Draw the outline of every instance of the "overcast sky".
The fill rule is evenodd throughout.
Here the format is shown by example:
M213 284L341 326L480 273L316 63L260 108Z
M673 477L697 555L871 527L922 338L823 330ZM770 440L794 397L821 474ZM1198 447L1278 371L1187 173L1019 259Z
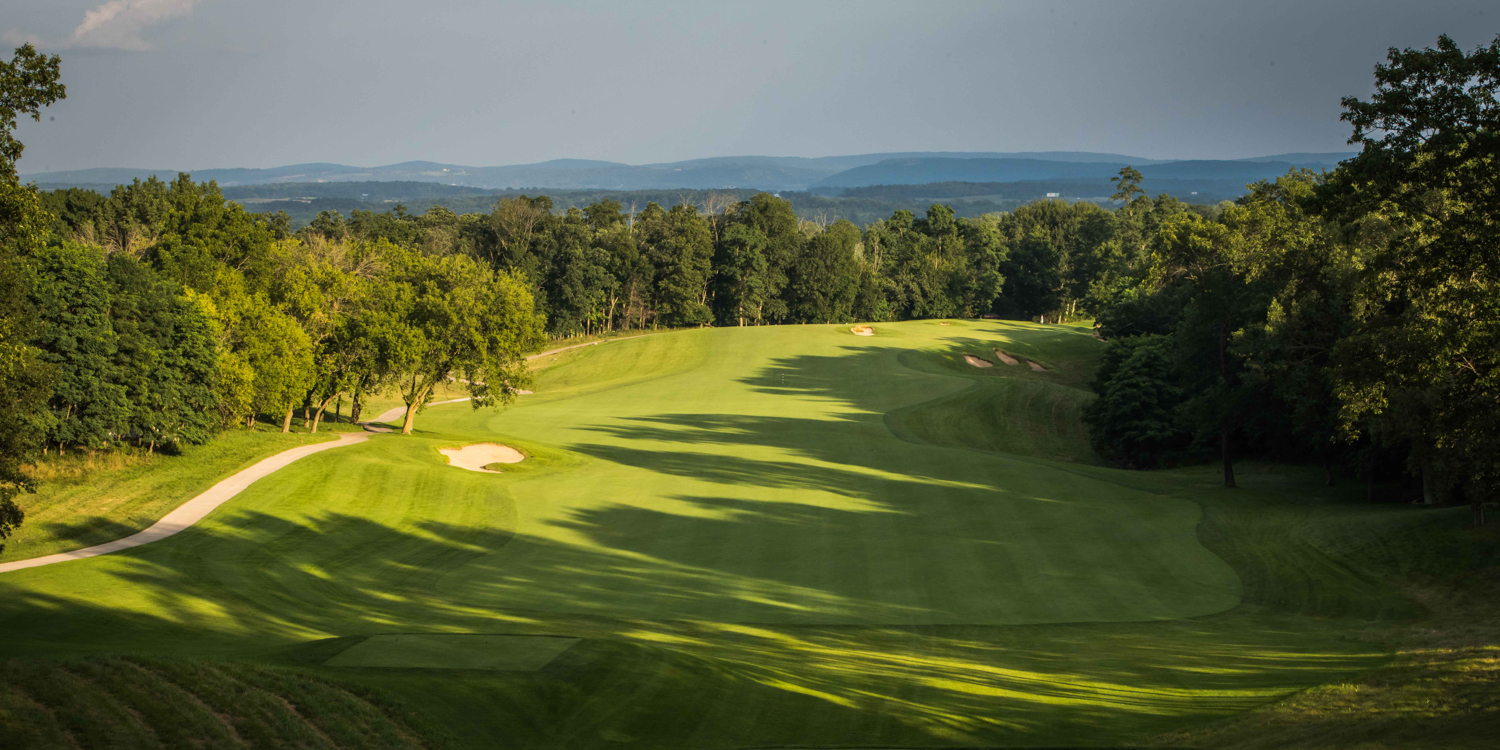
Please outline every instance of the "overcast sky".
M703 2L514 3L438 0L1 0L0 31L11 48L28 39L61 56L68 98L19 130L27 146L22 173L106 166L172 169L275 166L309 161L373 166L418 159L488 167L571 157L638 163L745 154L815 156L893 151L1101 150L1150 158L1237 158L1284 152L1344 150L1349 128L1338 120L1341 95L1369 95L1373 67L1390 47L1429 47L1444 32L1470 50L1500 33L1500 8L1489 2L873 2Z

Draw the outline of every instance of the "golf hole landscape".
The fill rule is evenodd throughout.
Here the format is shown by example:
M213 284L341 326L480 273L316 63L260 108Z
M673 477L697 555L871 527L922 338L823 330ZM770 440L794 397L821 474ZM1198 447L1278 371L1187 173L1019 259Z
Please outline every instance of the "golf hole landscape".
M1219 721L1388 664L1392 646L1360 634L1376 622L1414 616L1416 604L1330 555L1349 528L1397 529L1405 508L1349 508L1304 469L1267 465L1246 471L1241 491L1228 500L1206 467L1143 473L1107 467L1092 456L1078 418L1083 384L1104 346L1085 327L976 321L883 323L876 338L856 338L846 326L784 326L666 332L572 350L537 375L535 391L504 410L475 410L462 401L430 407L413 435L375 434L363 442L306 456L267 475L176 536L116 553L0 574L0 624L10 649L59 661L8 661L1 700L11 731L82 734L109 725L216 746L751 747L1118 746ZM972 368L973 352L1005 351L1052 366ZM18 710L33 694L75 713L23 718ZM1279 533L1313 517L1313 533Z

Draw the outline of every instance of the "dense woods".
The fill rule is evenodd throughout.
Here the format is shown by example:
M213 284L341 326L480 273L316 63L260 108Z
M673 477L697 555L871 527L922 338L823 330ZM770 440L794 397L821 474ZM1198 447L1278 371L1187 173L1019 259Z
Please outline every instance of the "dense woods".
M16 178L15 121L62 97L57 61L23 46L5 69L0 134L0 441L4 441L0 538L21 519L12 497L30 486L21 466L37 454L133 444L150 451L202 442L222 428L271 419L286 431L300 409L314 432L330 407L358 419L366 393L399 390L408 408L403 431L444 381L469 389L476 407L506 401L528 384L523 358L553 338L646 328L821 323L988 316L1049 321L1092 318L1108 344L1086 416L1097 453L1126 467L1149 468L1218 454L1229 487L1237 454L1309 459L1370 481L1415 476L1428 502L1469 500L1477 523L1500 475L1500 408L1495 168L1500 46L1465 54L1444 37L1436 50L1393 52L1372 102L1345 100L1362 155L1331 173L1293 172L1218 207L1144 195L1137 170L1120 170L1116 211L1085 202L1039 201L1008 212L963 219L942 203L860 225L800 220L788 202L771 194L705 196L703 202L625 207L612 199L559 211L547 196L504 197L487 213L325 212L297 232L284 214L255 214L187 175L118 186L106 196L87 190L36 191Z
M1211 451L1222 461L1225 486L1234 487L1234 457L1245 454L1323 462L1330 484L1340 472L1364 478L1375 498L1377 481L1393 480L1406 486L1396 497L1470 504L1476 525L1484 524L1484 503L1494 500L1500 472L1500 199L1494 178L1500 159L1500 40L1467 54L1444 36L1435 49L1396 51L1376 71L1376 92L1369 102L1346 97L1343 114L1363 152L1329 174L1296 173L1253 186L1250 194L1212 216L1186 214L1164 217L1146 237L1145 263L1118 279L1097 312L1098 332L1110 342L1094 386L1099 396L1087 411L1095 449L1123 465L1149 468Z

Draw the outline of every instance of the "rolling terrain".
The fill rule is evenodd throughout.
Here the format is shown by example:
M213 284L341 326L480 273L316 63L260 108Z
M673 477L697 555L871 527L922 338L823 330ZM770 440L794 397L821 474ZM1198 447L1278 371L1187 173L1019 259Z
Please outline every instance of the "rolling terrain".
M1215 488L1213 470L1126 472L1098 464L1076 419L1100 345L1084 328L984 321L877 323L875 337L855 337L841 325L685 330L572 350L544 364L535 393L502 412L447 403L422 412L414 436L387 435L306 458L256 483L190 530L123 553L0 575L0 631L6 633L0 731L30 747L643 747L1140 745L1163 733L1208 727L1321 684L1343 682L1393 661L1392 627L1428 611L1390 581L1422 567L1406 551L1463 525L1451 511L1354 504L1357 488L1325 490L1312 471L1251 465L1233 496ZM528 456L492 475L447 466L439 449L499 441ZM996 347L1044 369L1003 363ZM994 364L982 369L965 364L964 353Z

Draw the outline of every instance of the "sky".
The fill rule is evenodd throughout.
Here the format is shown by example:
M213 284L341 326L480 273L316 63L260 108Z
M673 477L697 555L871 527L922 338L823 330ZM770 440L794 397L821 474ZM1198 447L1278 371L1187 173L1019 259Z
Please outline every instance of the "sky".
M27 40L60 57L68 97L20 127L23 174L104 166L184 170L321 162L373 166L418 159L483 167L575 157L637 164L731 155L821 156L900 151L1098 151L1156 159L1240 158L1288 152L1347 150L1348 126L1339 120L1341 96L1369 96L1375 67L1390 47L1428 47L1444 32L1469 50L1500 35L1500 9L1491 2L1298 1L1218 2L835 2L687 2L511 3L475 0L0 0L0 34L10 49Z

